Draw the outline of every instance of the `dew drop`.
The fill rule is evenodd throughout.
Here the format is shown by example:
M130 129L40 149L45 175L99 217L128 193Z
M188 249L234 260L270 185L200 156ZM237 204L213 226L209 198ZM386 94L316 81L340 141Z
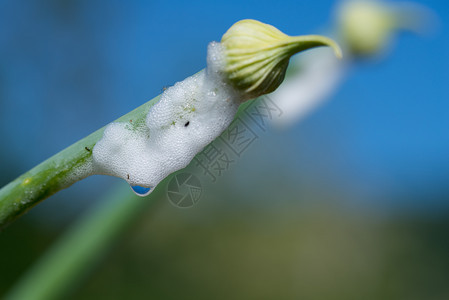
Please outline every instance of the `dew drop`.
M143 197L149 195L151 192L151 188L148 188L140 186L131 186L131 188L136 195Z

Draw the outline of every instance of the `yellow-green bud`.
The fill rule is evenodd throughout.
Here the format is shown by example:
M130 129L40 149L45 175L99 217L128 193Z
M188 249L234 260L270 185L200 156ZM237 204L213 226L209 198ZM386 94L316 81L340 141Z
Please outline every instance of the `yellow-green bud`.
M341 58L342 54L340 49L336 42L328 38L317 35L296 36L294 37L286 35L274 27L255 20L243 20L234 24L223 36L221 42L223 47L225 62L224 71L228 79L233 86L244 94L245 99L251 99L274 91L283 81L290 57L297 53L314 47L323 46L328 46L332 47L337 57Z
M419 32L422 28L426 20L426 13L421 7L410 4L396 4L373 0L348 0L340 8L338 12L338 17L339 27L343 40L353 54L365 56L376 54L382 51L389 45L393 34L398 30L407 30Z

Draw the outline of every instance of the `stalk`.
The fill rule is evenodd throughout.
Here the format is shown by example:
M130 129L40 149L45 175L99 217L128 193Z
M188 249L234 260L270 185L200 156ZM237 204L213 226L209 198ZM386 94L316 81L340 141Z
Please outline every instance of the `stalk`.
M32 299L37 300L60 299L65 294L87 273L92 270L96 263L120 234L124 231L135 217L144 207L153 202L135 195L120 184L109 193L93 208L75 223L44 255L36 264L25 273L5 298L10 300L17 299ZM153 198L158 195L155 190Z
M165 197L166 187L172 176L167 176L156 188L153 192L144 198L134 195L131 190L120 184L109 193L96 205L71 226L69 230L46 252L42 258L26 272L5 296L5 300L17 300L28 299L41 300L60 299L72 289L84 277L88 275L101 257L106 253L109 248L130 225L144 212L148 206ZM245 117L244 112L251 103L246 102L241 105L235 117ZM175 173L172 175L194 166L193 161L186 168Z
M79 170L90 168L92 161L92 150L96 143L103 136L104 127L103 127L41 163L0 189L0 229L2 229L30 209L45 199L59 191L70 186L76 182L88 176ZM153 105L159 100L158 96L116 120L118 122L130 122L136 124L144 122L149 109Z
M274 91L283 81L290 57L298 52L321 46L328 46L332 48L337 56L341 58L341 50L336 42L328 38L316 35L291 37L281 32L274 27L254 20L243 20L236 23L223 35L222 42L223 50L218 57L209 58L216 69L212 71L219 73L219 85L215 81L216 89L220 88L226 95L220 99L229 102L233 96L235 102L242 109L241 103ZM94 165L92 155L93 148L103 136L104 127L50 158L13 181L0 190L0 230L41 201L57 192L94 173ZM206 105L202 112L202 128L209 129L207 133L215 137L221 133L224 128L211 129L210 123L216 120L213 116L222 116L228 114L226 121L230 121L234 112L234 107L229 105L215 106ZM145 122L150 107L158 102L158 96L133 111L119 118L116 122L125 122L135 127ZM159 134L169 136L168 130L156 126L152 129ZM107 155L101 166L110 167L111 159L107 150ZM223 60L224 64L218 67L214 65L213 60ZM229 82L233 88L233 92L228 94ZM107 174L120 177L114 170ZM106 150L116 146L106 143ZM184 157L169 157L178 161ZM177 169L169 169L166 173L172 173ZM165 102L170 103L176 100L170 99ZM133 155L142 155L146 153L133 153ZM119 157L120 162L126 161ZM197 141L202 147L206 146ZM225 121L222 126L227 126Z

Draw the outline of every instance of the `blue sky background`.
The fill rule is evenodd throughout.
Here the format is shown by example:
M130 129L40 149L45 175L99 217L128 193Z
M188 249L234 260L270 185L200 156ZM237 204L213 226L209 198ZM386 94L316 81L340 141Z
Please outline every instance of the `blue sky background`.
M328 0L306 1L93 1L19 1L5 0L0 3L0 136L1 140L0 159L2 185L69 145L159 94L165 88L205 67L207 42L217 40L236 21L250 17L274 25L290 35L320 33L331 27L335 2ZM288 178L294 187L297 178L300 186L317 185L329 191L339 190L353 206L379 207L384 211L440 212L449 209L449 12L449 2L441 0L417 1L433 10L439 17L439 25L432 35L423 37L407 34L400 35L389 55L379 63L369 62L358 63L330 101L288 131L268 133L236 168L236 178L246 178L247 188L256 189L261 179L271 182ZM76 185L56 196L53 205L75 205L68 199L77 198L79 203L91 202L118 179L96 176ZM255 174L263 174L262 178L254 178Z

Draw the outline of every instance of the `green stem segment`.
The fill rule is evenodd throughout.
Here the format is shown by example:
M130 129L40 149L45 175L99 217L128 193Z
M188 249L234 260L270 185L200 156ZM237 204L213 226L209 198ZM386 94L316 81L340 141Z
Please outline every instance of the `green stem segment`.
M270 25L253 20L243 20L233 25L225 34L222 39L224 50L223 55L225 62L223 70L224 75L241 94L242 101L252 99L273 91L280 85L284 78L289 58L295 53L318 46L328 46L332 47L337 56L341 57L341 51L337 44L332 40L322 36L315 35L292 37L286 35ZM0 229L35 205L58 191L67 187L93 173L92 148L103 135L104 127L52 157L18 178L0 190ZM121 122L128 122L133 126L138 126L144 122L150 107L158 101L157 97L117 120Z
M90 172L78 172L82 169L89 169L92 164L92 150L97 141L103 136L104 127L103 127L43 162L0 189L0 230L37 204L57 192L90 175ZM128 122L136 126L144 122L149 109L153 105L159 100L158 96L115 121Z
M165 189L173 176L167 176L150 195L144 198L138 197L120 185L110 193L82 218L72 226L68 232L54 245L50 249L10 290L5 299L10 300L33 299L38 300L59 299L65 294L84 276L90 271L92 267L114 241L145 209L148 204L152 205L157 200L164 197ZM242 117L243 113L250 104L246 102L241 105L235 117ZM190 163L188 167L194 167L195 163ZM177 172L185 172L184 169Z
M92 163L92 150L97 141L101 138L105 127L104 127L84 138L43 162L0 189L0 229L2 229L12 222L31 208L55 193L88 176L72 176L77 169L88 166ZM160 95L151 100L125 115L116 120L116 122L127 122L137 127L144 122L151 106L158 102ZM248 103L243 103L240 107L237 116L247 107Z
M10 300L32 299L39 300L60 299L78 283L82 277L92 269L120 233L124 231L139 212L145 210L144 208L155 201L149 201L135 195L121 185L114 189L90 211L73 225L62 238L53 245L35 265L30 268L6 296L5 299ZM153 200L160 196L160 190L151 194Z

